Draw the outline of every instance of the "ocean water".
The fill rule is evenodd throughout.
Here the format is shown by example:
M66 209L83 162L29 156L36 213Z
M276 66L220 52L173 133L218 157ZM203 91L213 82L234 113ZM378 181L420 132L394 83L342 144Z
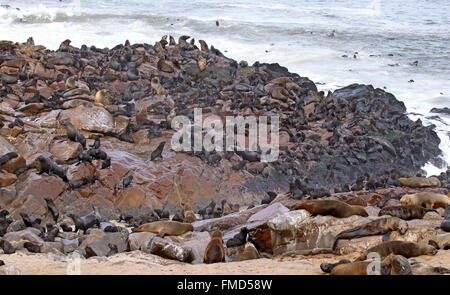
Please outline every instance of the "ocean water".
M442 157L446 163L450 163L450 116L429 113L432 107L450 107L450 1L446 0L273 0L244 1L210 0L171 1L167 0L97 1L71 0L55 1L15 1L0 0L0 4L10 6L10 8L0 7L0 39L24 42L32 35L35 42L55 50L63 40L70 39L75 47L83 44L110 48L128 39L131 43L144 42L152 44L166 34L172 34L176 39L181 35L189 35L197 40L202 39L218 48L228 57L249 62L277 62L302 76L306 76L316 82L320 90L328 91L354 83L371 84L375 87L383 88L404 102L412 119L421 119L426 125L434 124L441 140ZM429 163L424 168L429 175L446 170L447 164L437 167Z

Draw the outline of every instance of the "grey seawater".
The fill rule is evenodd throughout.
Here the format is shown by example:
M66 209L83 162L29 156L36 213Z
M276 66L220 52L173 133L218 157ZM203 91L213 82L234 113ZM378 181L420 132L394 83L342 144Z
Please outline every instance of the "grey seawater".
M166 34L170 34L177 38L181 35L190 35L197 40L202 39L218 48L226 55L237 60L268 62L277 62L294 72L308 77L318 84L320 90L328 91L354 83L370 84L390 92L405 103L412 119L420 118L425 124L434 124L440 137L444 160L450 164L450 117L428 112L434 107L450 107L450 12L450 0L359 0L260 0L256 1L206 0L174 1L165 0L97 1L74 0L32 1L14 1L0 0L1 5L9 5L10 8L0 7L0 39L4 39L24 42L29 36L33 36L36 43L55 50L63 40L69 38L76 47L83 44L110 48L128 39L131 43L144 42L152 44ZM429 164L424 167L429 174L435 174L447 169Z

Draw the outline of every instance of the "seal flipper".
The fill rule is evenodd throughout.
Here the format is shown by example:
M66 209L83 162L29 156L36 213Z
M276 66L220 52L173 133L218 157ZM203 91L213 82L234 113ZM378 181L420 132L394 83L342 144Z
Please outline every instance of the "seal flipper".
M391 231L389 231L383 235L382 236L382 241L384 242L388 241L389 238L391 234Z

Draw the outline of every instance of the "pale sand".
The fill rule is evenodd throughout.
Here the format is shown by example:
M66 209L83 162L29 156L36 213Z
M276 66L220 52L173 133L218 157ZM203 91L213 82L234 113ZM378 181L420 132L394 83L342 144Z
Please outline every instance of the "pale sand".
M207 274L260 275L280 275L323 274L319 266L323 262L336 262L341 259L355 260L356 255L337 256L329 254L324 254L312 256L301 256L269 259L265 258L250 261L191 265L169 260L139 251L120 253L108 258L99 258L81 259L80 274L92 275L97 274L135 275L144 274L156 275L161 274L194 275ZM67 268L70 262L67 257L48 254L36 254L20 252L9 255L0 255L0 259L8 265L12 265L20 270L22 274L67 274ZM450 251L440 250L436 256L423 256L412 258L420 262L424 262L430 265L450 268Z

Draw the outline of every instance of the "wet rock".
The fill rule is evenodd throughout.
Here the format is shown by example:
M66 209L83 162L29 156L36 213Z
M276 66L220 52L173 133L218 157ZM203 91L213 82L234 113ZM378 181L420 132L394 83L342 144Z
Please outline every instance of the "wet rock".
M154 237L145 252L163 257L165 258L177 260L183 262L187 262L192 255L192 250L190 247L184 246L172 241L157 237Z
M251 209L242 211L235 213L230 214L223 217L197 221L192 223L193 227L194 227L194 231L206 231L211 232L215 230L223 230L221 231L227 230L239 225L246 223L249 218L254 214L258 212L267 207L267 205L261 205Z
M289 210L289 209L279 203L274 203L254 214L246 221L250 223L257 221L266 221L278 214L282 214L290 211Z
M62 162L68 161L67 160L76 158L81 153L83 149L80 143L71 141L62 141L53 144L50 150L51 153L58 159L59 159L60 164Z
M77 249L87 258L94 256L98 256L102 257L107 256L111 249L110 250L109 244L117 246L118 253L122 252L126 250L127 240L128 236L122 232L106 233L99 229L89 229L89 233Z
M210 234L207 232L188 232L179 236L169 236L165 238L174 242L178 243L183 246L191 249L191 254L187 261L193 264L198 264L203 263L204 257L204 253L208 244L210 240Z
M156 234L149 232L138 232L134 233L130 233L127 243L127 251L132 251L139 250L144 251L153 238L157 235Z
M69 239L71 240L66 239L62 239L61 241L63 249L62 253L66 254L74 252L78 247L79 245L79 243L77 239Z

